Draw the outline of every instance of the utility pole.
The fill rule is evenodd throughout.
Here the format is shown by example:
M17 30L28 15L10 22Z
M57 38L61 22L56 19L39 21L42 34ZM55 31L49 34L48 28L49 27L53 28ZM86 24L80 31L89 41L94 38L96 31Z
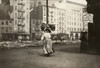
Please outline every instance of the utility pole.
M54 31L55 29L55 26L53 24L52 27L50 27L49 18L49 11L48 0L46 0L46 27L48 27L52 30ZM54 26L54 30L53 29Z
M46 23L48 26L48 13L49 15L48 11L49 13L48 6L48 0L46 0Z

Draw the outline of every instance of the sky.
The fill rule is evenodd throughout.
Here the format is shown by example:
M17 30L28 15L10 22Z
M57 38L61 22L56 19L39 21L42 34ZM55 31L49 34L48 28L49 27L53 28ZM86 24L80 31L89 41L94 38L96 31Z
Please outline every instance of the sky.
M68 0L71 1L76 2L84 4L86 4L86 0Z
M86 4L86 0L68 0L71 1L76 2L84 4ZM49 0L47 1L51 1L53 0Z
M68 0L71 1L76 2L84 4L86 4L86 0ZM47 0L50 1L58 1L56 0ZM42 1L47 1L45 0L39 0ZM35 0L33 0L33 1L34 1Z
M57 2L55 2L55 6L58 8L66 9L66 4L67 0L62 0L64 1L62 2L55 1ZM84 0L68 0L69 1L78 3L86 5L86 1Z

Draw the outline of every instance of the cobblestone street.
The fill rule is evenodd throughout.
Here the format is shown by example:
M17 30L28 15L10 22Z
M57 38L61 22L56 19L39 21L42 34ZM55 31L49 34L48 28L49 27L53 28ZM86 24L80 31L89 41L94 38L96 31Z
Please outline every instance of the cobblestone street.
M42 55L42 47L31 47L27 48L13 49L8 49L0 50L0 68L100 68L100 55L99 55L83 54L78 51L80 51L79 48L79 44L75 44L74 42L74 44L70 43L71 44L61 45L55 45L54 48L56 52L49 57L46 57Z

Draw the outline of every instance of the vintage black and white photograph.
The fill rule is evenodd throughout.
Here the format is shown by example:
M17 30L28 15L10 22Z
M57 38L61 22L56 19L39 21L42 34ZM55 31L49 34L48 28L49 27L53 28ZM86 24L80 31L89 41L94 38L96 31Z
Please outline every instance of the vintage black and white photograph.
M100 1L98 0L0 0L0 68L100 68Z

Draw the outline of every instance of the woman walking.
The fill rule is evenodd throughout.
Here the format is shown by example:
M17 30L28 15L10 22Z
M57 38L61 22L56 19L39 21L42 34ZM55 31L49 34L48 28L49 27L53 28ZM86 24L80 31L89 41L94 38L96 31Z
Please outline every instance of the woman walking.
M49 56L50 54L54 53L54 50L52 46L51 34L50 36L51 31L50 28L46 28L44 31L43 36L42 34L41 40L42 40L44 45L43 46L43 52L45 56Z

